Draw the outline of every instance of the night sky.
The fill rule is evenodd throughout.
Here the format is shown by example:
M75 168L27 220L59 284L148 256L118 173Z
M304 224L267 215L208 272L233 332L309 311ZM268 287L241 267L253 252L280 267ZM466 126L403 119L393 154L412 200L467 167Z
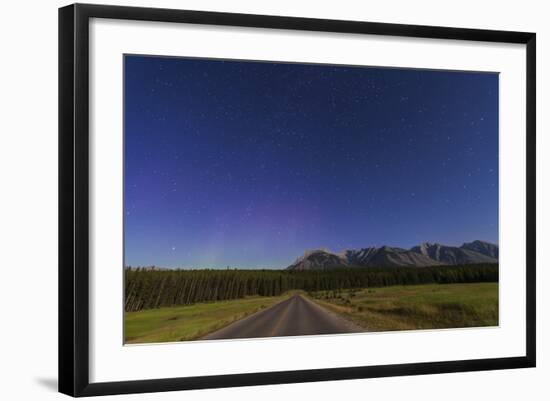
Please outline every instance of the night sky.
M344 249L386 245L408 247L427 241L455 245L478 239L498 243L498 74L422 70L132 56L125 56L125 265L210 268L280 268L288 266L307 249L325 248L338 252Z

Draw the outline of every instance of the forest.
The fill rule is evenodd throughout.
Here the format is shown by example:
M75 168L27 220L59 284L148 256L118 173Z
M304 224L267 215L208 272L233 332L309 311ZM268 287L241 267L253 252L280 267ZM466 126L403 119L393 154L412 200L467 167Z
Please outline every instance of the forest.
M125 311L130 312L163 307L189 305L197 303L237 299L249 296L278 296L290 290L303 290L307 292L326 291L337 291L345 289L436 283L440 284L486 282L498 282L499 269L497 264L477 264L475 265L427 267L341 268L332 270L316 271L262 270L227 269L223 270L206 269L194 270L170 270L151 268L125 268Z

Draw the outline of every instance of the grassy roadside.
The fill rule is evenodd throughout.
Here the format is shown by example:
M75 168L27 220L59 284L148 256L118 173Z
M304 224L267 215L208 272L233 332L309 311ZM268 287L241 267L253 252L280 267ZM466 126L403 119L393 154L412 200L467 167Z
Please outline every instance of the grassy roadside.
M470 284L438 284L395 286L379 288L351 290L317 292L309 294L312 299L322 306L343 316L369 331L381 331L491 326L498 326L498 283L472 283Z
M289 297L291 293L276 297L249 297L237 300L202 303L198 303L193 305L144 310L137 312L125 312L125 343L129 344L144 343L195 340L224 327L251 314L275 304Z

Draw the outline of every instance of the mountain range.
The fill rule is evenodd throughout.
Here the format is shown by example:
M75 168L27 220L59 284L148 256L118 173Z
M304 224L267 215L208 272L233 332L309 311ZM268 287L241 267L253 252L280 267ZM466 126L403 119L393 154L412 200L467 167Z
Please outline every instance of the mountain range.
M334 253L324 249L309 250L291 265L286 270L325 270L343 267L371 267L404 266L416 267L486 263L498 263L499 251L498 245L483 241L476 240L458 247L426 242L408 249L387 246L345 250L339 253Z

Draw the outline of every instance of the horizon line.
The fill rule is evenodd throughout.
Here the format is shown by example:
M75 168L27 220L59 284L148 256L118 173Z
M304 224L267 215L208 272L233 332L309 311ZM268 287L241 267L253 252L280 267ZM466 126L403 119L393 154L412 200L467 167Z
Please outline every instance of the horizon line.
M306 249L301 255L296 258L287 266L271 267L232 267L230 264L222 267L189 267L181 266L169 267L152 264L144 265L124 265L124 269L131 268L129 269L138 268L154 268L170 270L179 270L177 269L186 270L282 270L286 269L307 253L318 251L322 251L338 255L350 250L359 250L373 248L382 248L386 247L393 248L397 248L411 251L415 247L420 246L425 244L446 246L459 248L464 245L476 242L481 242L493 245L499 247L499 243L485 240L474 239L476 240L465 241L458 245L450 245L437 242L425 241L408 248L383 244L379 246L374 245L360 248L346 248L338 252L334 252L328 248L323 247Z

